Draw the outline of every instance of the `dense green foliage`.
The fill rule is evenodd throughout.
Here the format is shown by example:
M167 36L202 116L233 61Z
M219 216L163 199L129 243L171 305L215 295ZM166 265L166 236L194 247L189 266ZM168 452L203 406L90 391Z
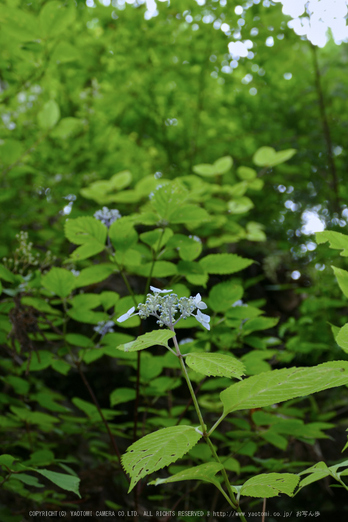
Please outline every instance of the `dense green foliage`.
M135 510L142 521L143 510L240 510L261 509L264 498L273 509L340 511L347 488L348 462L341 453L346 451L348 363L347 273L348 237L344 234L347 216L346 155L344 149L347 80L343 73L348 49L330 42L319 50L291 30L278 2L247 2L242 15L235 14L235 3L190 0L158 3L156 15L150 18L145 3L61 1L0 0L0 199L1 233L0 252L0 403L0 520L6 522L31 521L30 511L38 509ZM328 230L317 233L317 245L304 224L311 212ZM229 53L228 42L246 41L248 56L237 59ZM331 498L320 481L329 477L336 488ZM177 520L201 520L197 517L176 516Z

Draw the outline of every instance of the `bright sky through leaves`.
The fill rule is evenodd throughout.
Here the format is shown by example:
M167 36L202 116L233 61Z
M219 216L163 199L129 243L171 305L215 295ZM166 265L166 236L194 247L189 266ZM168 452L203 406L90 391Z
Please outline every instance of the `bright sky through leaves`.
M278 2L283 4L282 10L284 14L293 17L287 24L300 36L306 36L315 46L324 47L328 40L327 34L329 28L332 32L335 44L340 44L348 41L348 27L346 23L347 7L348 0L272 0L276 3ZM145 19L149 19L158 15L157 5L155 0L138 0L137 4L146 3ZM236 42L239 46L240 53L237 53L237 49L231 48L229 53L242 57L246 57L248 53L242 42ZM114 3L119 8L124 8L126 3L131 5L135 3L135 0L118 0ZM236 14L241 16L243 12L243 6L237 5L235 9ZM110 6L110 0L98 0L103 6ZM95 5L93 0L86 0L86 4L91 8ZM206 2L203 0L196 0L198 5L203 6ZM226 5L224 1L220 0L221 6ZM225 33L223 26L228 26L222 23L221 28Z
M281 2L283 6L282 10L285 15L289 15L293 18L287 25L293 29L295 33L301 36L306 36L315 46L324 47L328 40L327 35L328 29L332 30L333 37L336 44L348 41L348 27L346 23L347 7L347 0L309 0L308 2L304 0L274 0L274 2Z

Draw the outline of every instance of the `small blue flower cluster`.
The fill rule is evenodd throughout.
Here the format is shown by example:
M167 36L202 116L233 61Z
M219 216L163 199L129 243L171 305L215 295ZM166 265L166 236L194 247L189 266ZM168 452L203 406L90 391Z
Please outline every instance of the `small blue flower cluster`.
M116 209L108 209L108 208L104 206L101 211L99 210L94 213L94 217L98 220L99 220L105 225L109 228L113 222L114 222L118 219L122 217L121 216L120 212Z

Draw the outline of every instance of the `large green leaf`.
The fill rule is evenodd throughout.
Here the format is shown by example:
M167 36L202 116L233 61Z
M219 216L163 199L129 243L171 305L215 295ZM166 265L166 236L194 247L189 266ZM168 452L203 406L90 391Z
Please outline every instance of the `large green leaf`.
M198 174L204 177L210 177L225 173L229 171L233 164L233 160L231 156L225 156L220 158L213 163L215 164L201 164L193 166L193 171Z
M169 240L166 245L168 249L173 248L177 249L179 254L180 258L185 261L192 261L197 258L200 254L202 250L202 243L194 238L181 234L174 234Z
M122 388L116 388L110 395L110 403L111 407L115 406L115 405L131 401L136 399L136 392L134 389L121 387Z
M325 477L330 475L336 480L340 480L342 476L345 477L348 475L348 460L344 461L329 467L323 461L319 462L307 469L301 472L299 475L307 474L308 476L301 480L299 487L301 489L309 484L310 484ZM345 468L341 471L338 471L341 467Z
M243 287L234 283L233 281L227 281L214 285L210 292L209 297L209 304L210 308L216 312L221 312L230 309L233 304L237 301L241 299L243 295Z
M170 213L168 218L171 223L176 224L185 224L189 226L195 225L205 221L209 221L209 215L206 210L198 206L194 205L184 205Z
M27 468L40 474L45 477L59 487L64 490L74 492L80 499L81 497L79 490L79 486L80 480L78 477L70 475L54 472L49 470L41 469Z
M348 361L333 361L309 368L294 368L270 371L246 379L229 387L220 394L220 397L224 407L224 416L234 411L257 408L271 405L298 397L303 397L330 388L348 384Z
M109 232L109 236L112 243L116 251L124 251L132 247L137 241L138 235L133 226L133 221L130 221L127 217L116 220L110 227Z
M316 233L316 240L319 245L328 241L330 248L342 250L340 254L341 256L346 257L348 256L348 236L338 232L332 231L324 231Z
M0 265L0 279L4 280L4 281L12 283L16 282L16 277L8 268L1 264Z
M94 242L89 242L82 245L75 249L72 253L70 257L70 259L74 260L75 261L79 261L87 259L99 253L104 250L105 246L97 241L92 241Z
M271 328L275 326L279 322L279 318L277 317L254 317L256 318L252 318L246 322L243 326L243 331L244 335L247 335L255 331L263 330Z
M42 285L47 289L56 295L62 298L68 297L74 288L75 288L76 280L75 276L68 270L61 268L57 267L53 267L49 272L42 277Z
M234 273L240 271L249 266L254 262L249 259L243 258L235 254L210 254L203 258L199 261L204 271L210 274L229 274Z
M332 266L332 268L337 279L337 281L341 290L345 296L346 297L348 297L348 271Z
M240 490L240 495L261 498L268 498L277 496L281 493L285 493L289 496L293 496L294 491L299 481L299 476L294 474L286 473L271 473L267 474L261 474L251 478L244 483Z
M346 324L341 328L339 329L338 333L335 337L335 339L338 345L342 348L344 352L348 353L348 324Z
M272 167L285 162L292 158L297 152L295 149L289 149L282 151L277 152L271 147L266 146L258 149L253 156L253 160L254 164L260 167Z
M242 362L231 356L230 355L214 353L196 353L194 352L187 355L185 359L188 366L197 372L207 376L219 376L232 378L233 377L240 379L245 373L245 368Z
M25 423L38 425L41 429L48 429L52 428L52 425L59 422L59 419L55 417L48 414L42 412L32 411L26 408L22 408L15 406L11 406L11 411L20 419Z
M176 461L188 452L198 441L202 435L191 426L180 425L159 430L144 437L130 446L122 458L122 463L126 472L130 475L131 479L129 493L141 478L158 470Z
M233 164L233 160L231 156L225 156L220 158L214 162L213 167L215 171L216 174L223 174L229 171L231 168Z
M118 349L125 352L130 352L139 351L145 349L149 347L158 345L168 347L168 340L174 337L175 333L169 330L155 330L138 337L135 341L132 341L128 343L117 346L117 350Z
M82 270L76 279L76 286L77 288L94 284L103 281L109 277L115 270L115 266L111 264L98 264L86 268Z
M31 306L40 311L44 312L48 314L59 315L61 315L61 311L50 306L49 303L42 298L28 296L24 296L21 300L22 304Z
M89 216L85 216L74 219L70 219L65 222L65 235L69 241L77 245L83 245L86 243L97 243L104 246L105 244L107 233L107 228L101 221Z
M219 481L214 477L222 468L223 470L223 465L216 462L209 462L194 467L190 467L169 477L165 479L157 479L149 483L149 485L159 485L165 483L170 483L188 480L199 480L213 484L220 489L221 487Z

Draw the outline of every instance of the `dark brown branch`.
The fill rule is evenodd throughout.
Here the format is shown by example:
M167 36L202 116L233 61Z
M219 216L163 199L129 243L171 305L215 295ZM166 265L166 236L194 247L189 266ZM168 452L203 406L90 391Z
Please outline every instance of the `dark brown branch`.
M315 75L315 84L318 98L321 122L323 131L323 133L326 144L327 153L329 168L331 175L331 187L334 194L333 210L339 214L340 210L339 183L334 158L330 128L328 122L324 97L321 82L321 75L318 62L316 47L312 44L311 45Z

